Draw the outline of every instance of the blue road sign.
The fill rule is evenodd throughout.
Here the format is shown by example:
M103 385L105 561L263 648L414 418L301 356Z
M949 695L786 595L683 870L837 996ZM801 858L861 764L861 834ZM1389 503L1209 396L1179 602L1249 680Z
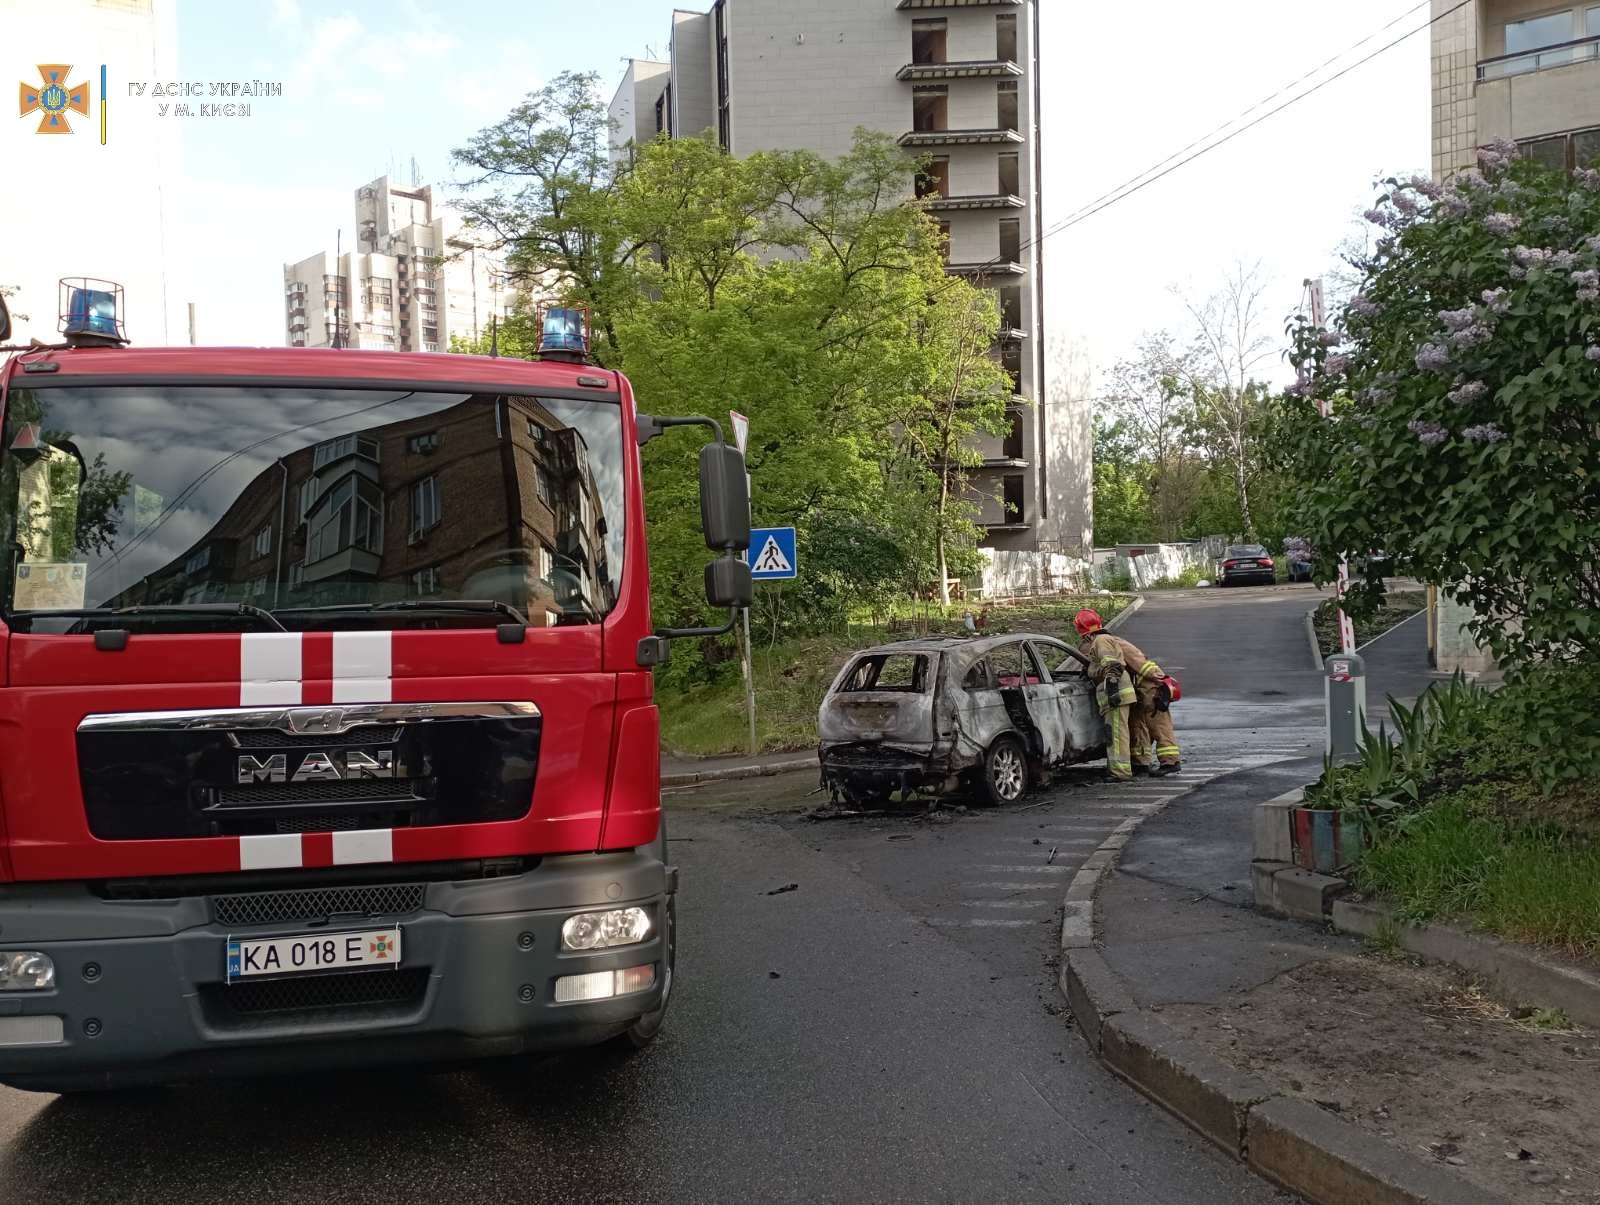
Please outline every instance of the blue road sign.
M795 529L791 527L751 529L750 562L754 580L782 580L797 578L798 572Z

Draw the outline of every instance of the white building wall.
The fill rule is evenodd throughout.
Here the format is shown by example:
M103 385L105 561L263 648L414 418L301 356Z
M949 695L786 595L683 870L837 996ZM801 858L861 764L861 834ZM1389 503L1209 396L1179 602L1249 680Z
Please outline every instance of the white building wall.
M712 22L707 14L679 11L674 12L670 57L673 114L672 131L675 136L694 137L716 127L714 59L712 55Z

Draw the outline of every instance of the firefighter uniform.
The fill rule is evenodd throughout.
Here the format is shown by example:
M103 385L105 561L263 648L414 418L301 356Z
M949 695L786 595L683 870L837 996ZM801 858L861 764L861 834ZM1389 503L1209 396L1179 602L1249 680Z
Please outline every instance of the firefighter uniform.
M1131 714L1138 700L1136 686L1116 638L1099 630L1085 633L1081 648L1089 662L1088 673L1096 685L1096 701L1108 727L1107 769L1111 777L1120 781L1130 781L1133 774L1130 754Z
M1089 661L1088 673L1096 685L1096 700L1109 728L1107 763L1111 777L1122 782L1131 779L1136 764L1149 773L1152 750L1159 761L1161 774L1177 772L1182 759L1167 707L1170 697L1162 668L1129 641L1105 632L1097 612L1082 610L1075 619L1075 627L1081 638L1081 650Z
M1137 766L1150 767L1152 750L1163 769L1177 769L1182 759L1169 712L1163 705L1163 680L1166 676L1160 666L1129 641L1117 636L1106 636L1118 649L1124 664L1128 668L1135 687L1136 701L1130 712L1131 761Z

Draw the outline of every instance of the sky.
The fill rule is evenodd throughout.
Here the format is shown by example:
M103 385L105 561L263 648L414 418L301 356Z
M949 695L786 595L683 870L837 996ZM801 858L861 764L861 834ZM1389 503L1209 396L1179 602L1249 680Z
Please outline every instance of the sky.
M664 54L673 0L473 0L177 0L173 34L176 78L281 82L283 95L252 101L250 117L167 124L161 201L170 311L192 300L201 343L282 345L282 266L351 238L353 190L386 172L409 183L415 159L421 183L449 186L457 177L448 153L562 69L597 71L607 100L628 58ZM1301 279L1327 271L1382 174L1426 170L1428 148L1427 35L1421 32L1328 88L1131 197L1049 238L1050 322L1068 328L1102 370L1133 348L1144 330L1183 325L1174 287L1203 296L1235 261L1264 265L1273 334L1299 301ZM1349 0L1317 5L1247 0L1200 6L1189 0L1148 0L1136 7L1043 0L1045 225L1049 227L1416 6L1416 0ZM62 245L61 213L10 189L0 196L0 236L36 249ZM155 120L152 97L122 97L119 90L159 72L113 65L111 112L124 128ZM15 121L1 150L39 157L71 139L30 139ZM170 316L160 325L146 321L142 342L185 341L181 320ZM16 40L0 65L21 73L45 51ZM0 0L0 15L55 10L55 0ZM1425 21L1426 6L1365 50ZM116 171L99 166L97 180L115 190Z

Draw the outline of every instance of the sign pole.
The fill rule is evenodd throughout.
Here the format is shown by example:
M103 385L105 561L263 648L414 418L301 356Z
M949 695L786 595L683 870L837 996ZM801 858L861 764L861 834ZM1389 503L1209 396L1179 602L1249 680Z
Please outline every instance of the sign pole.
M748 753L753 758L758 752L756 713L756 699L753 674L753 655L750 618L750 610L747 606L743 611L741 656L747 717L748 741ZM737 412L730 411L731 425L737 447L742 456L746 453L749 422L747 417ZM747 472L747 497L749 485L749 476Z

